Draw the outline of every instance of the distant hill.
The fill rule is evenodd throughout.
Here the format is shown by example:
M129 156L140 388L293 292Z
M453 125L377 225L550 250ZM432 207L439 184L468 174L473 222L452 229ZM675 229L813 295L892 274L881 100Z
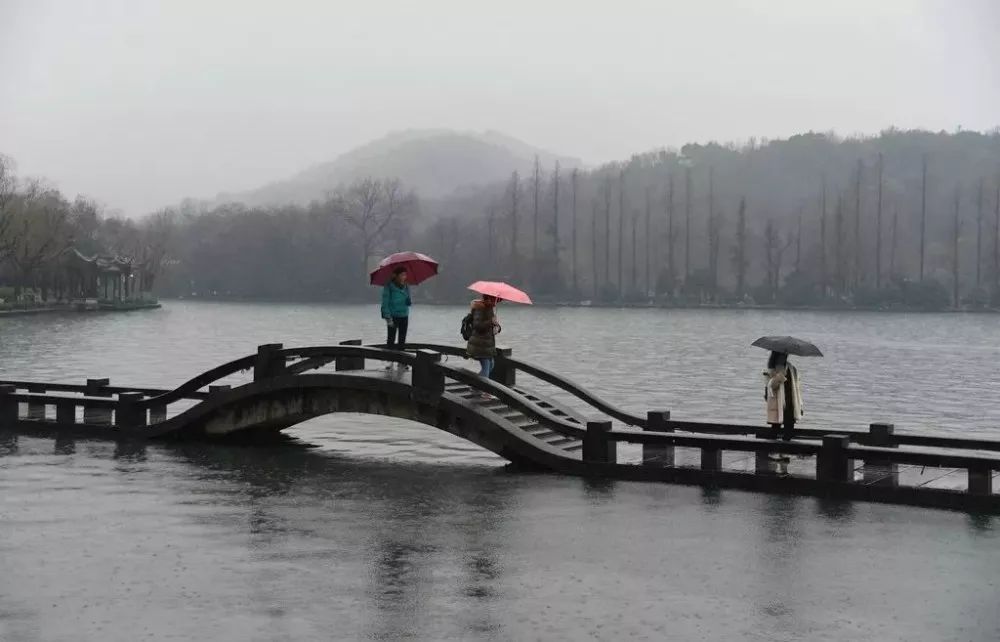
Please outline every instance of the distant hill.
M565 168L581 167L581 160L556 155L495 131L476 133L445 130L408 130L393 133L344 154L332 161L314 166L294 176L268 184L252 191L218 194L217 202L242 202L252 206L304 203L324 196L328 190L362 177L396 177L423 197L436 198L447 196L463 188L470 188L506 179L515 169L524 175L531 174L536 153L544 167L549 168L558 160Z

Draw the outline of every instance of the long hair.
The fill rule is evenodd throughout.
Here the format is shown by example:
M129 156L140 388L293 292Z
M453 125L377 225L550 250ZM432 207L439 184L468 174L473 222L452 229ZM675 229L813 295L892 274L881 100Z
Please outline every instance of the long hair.
M775 369L784 367L787 363L788 354L776 352L771 352L768 362L767 369Z

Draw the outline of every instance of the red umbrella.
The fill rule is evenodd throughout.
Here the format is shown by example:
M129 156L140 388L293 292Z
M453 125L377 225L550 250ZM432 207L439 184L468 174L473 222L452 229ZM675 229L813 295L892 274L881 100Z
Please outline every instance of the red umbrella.
M370 285L384 286L391 280L396 269L403 267L407 272L407 283L416 285L438 274L438 263L429 256L415 252L400 252L391 255L382 260L374 271L370 275Z
M531 305L532 302L529 296L524 292L508 284L501 282L477 281L467 288L478 293L494 297L502 300Z

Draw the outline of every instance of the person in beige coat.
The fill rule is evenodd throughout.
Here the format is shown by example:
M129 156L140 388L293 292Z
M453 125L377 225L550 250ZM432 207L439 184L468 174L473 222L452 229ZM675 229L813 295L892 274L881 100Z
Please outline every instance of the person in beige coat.
M767 368L762 374L766 378L765 393L767 420L773 430L773 438L777 439L782 425L784 429L781 433L781 438L787 441L792 440L795 422L803 416L802 392L797 370L794 365L788 363L788 354L772 352L769 358Z

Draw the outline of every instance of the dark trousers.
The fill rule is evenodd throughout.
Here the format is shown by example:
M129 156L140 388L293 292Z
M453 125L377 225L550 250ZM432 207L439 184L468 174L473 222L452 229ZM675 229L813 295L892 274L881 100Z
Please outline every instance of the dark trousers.
M397 348L401 350L405 348L408 326L408 317L393 317L393 325L387 327L387 346L390 348ZM397 340L397 333L398 335L398 343Z

